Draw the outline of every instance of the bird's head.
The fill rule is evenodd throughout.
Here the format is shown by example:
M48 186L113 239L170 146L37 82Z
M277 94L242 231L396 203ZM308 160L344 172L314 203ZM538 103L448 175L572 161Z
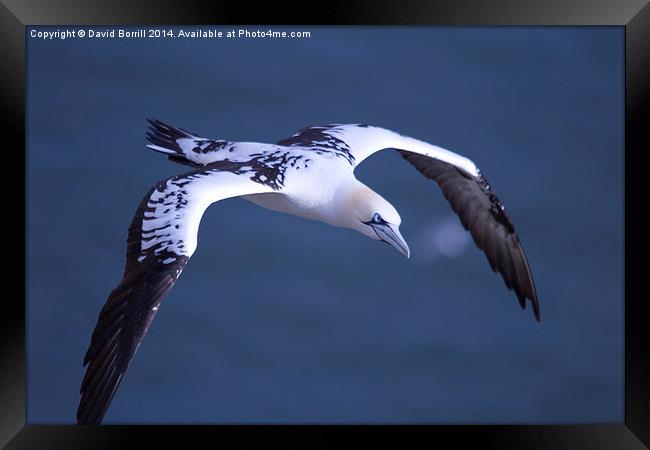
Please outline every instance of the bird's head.
M409 247L399 231L399 226L401 223L401 219L395 208L387 201L379 195L365 186L356 186L350 193L346 206L348 222L348 226L373 239L382 241L389 244L408 258L410 255Z

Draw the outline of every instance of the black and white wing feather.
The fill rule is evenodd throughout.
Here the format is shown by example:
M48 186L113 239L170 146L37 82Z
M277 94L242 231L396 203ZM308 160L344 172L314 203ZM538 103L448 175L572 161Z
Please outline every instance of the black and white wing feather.
M220 167L197 170L161 181L152 188L140 203L128 231L126 262L123 278L119 284L110 294L100 314L84 359L84 364L87 368L80 390L81 398L77 413L77 421L81 424L96 424L101 421L133 357L158 310L160 304L172 287L196 248L199 223L204 212L211 203L230 197L274 191L269 186L253 181L249 176L233 173L237 166L231 167L222 163Z
M284 145L297 145L321 152L331 152L348 159L354 168L369 156L381 150L391 148L398 150L420 173L436 182L465 227L470 232L477 247L483 250L493 271L501 274L508 289L514 290L522 307L526 305L525 298L530 300L536 320L540 320L539 304L530 267L514 226L494 191L471 160L443 148L378 127L361 124L330 124L330 125L306 127L291 137L277 143Z

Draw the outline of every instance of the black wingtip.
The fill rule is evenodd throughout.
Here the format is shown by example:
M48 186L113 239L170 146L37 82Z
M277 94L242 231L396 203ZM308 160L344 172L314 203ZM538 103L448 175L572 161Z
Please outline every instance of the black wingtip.
M534 298L519 296L518 294L518 300L522 310L526 310L526 299L530 300L533 313L535 318L538 323L541 322L541 317L539 304L537 300L536 295Z
M526 303L526 299L524 295L517 291L516 294L517 298L522 309L525 309Z
M528 269L529 277L529 286L530 292L528 296L531 302L533 311L537 322L541 322L541 317L540 308L537 295L537 291L530 270L526 261Z
M533 311L537 322L540 323L541 321L541 317L539 304L536 298L531 300L532 304Z

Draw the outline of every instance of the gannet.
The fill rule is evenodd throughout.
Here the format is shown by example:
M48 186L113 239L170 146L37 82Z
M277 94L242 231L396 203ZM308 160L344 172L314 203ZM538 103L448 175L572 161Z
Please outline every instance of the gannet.
M490 184L471 160L445 149L380 127L361 124L333 124L305 127L295 134L274 144L209 139L154 119L147 119L149 126L146 136L150 149L167 155L171 161L191 167L191 171L159 181L145 196L139 205L128 231L125 269L122 280L110 294L100 314L84 359L85 375L80 389L81 397L76 417L79 424L100 424L131 361L161 304L196 249L199 224L204 211L213 203L232 197L241 197L265 208L355 230L372 239L385 242L409 258L410 250L399 229L401 217L388 201L355 178L355 167L372 154L384 149L395 149L424 176L436 182L464 227L469 231L477 247L484 251L492 270L501 274L507 288L514 291L522 308L530 301L536 320L540 321L540 311L530 266L511 220Z

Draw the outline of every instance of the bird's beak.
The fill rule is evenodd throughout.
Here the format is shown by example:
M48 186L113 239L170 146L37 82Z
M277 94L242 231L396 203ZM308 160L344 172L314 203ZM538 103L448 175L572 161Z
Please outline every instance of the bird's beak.
M381 240L389 244L408 258L410 257L410 249L401 234L398 227L392 224L386 222L379 224L371 223L370 225L373 229L379 238Z

